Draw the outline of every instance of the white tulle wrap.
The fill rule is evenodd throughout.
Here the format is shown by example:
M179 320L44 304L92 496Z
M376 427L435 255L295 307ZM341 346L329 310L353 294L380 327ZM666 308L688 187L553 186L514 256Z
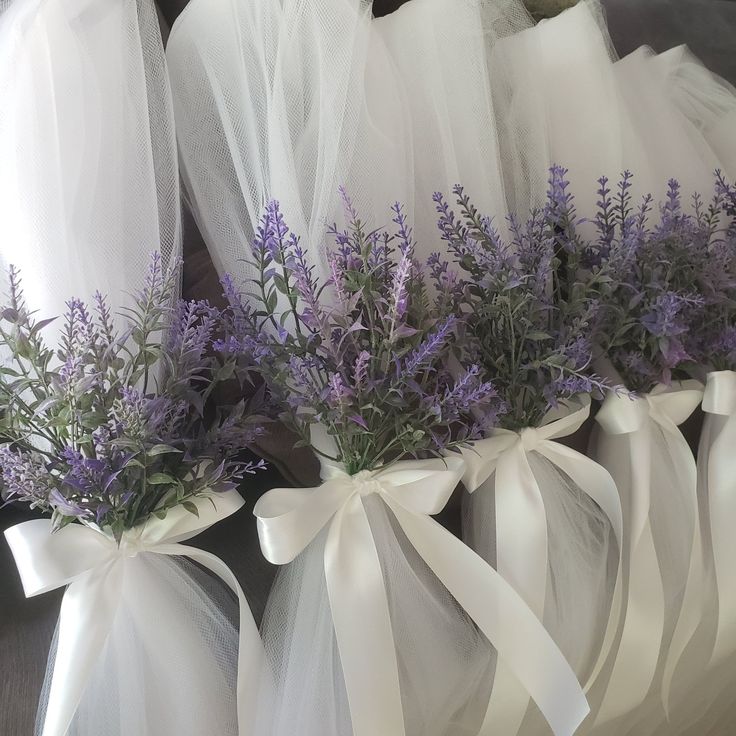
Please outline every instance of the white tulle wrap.
M703 404L705 416L698 454L699 495L707 504L712 550L712 562L718 597L718 612L716 636L713 646L711 664L716 665L736 652L736 537L733 526L736 518L736 428L736 371L711 372L707 378Z
M337 189L344 185L369 228L389 225L388 205L401 200L414 227L418 255L426 256L438 247L432 192L463 184L482 212L492 216L500 230L507 211L522 216L544 202L549 168L554 162L567 166L579 213L589 217L597 205L596 181L603 173L614 180L626 168L636 175L633 193L661 195L669 177L680 177L685 198L694 190L710 195L716 167L736 177L736 148L731 133L736 116L736 92L681 48L659 56L644 48L619 61L609 39L600 3L589 0L535 27L521 0L411 0L384 18L373 19L369 0L192 0L174 25L167 49L183 172L195 214L218 270L246 279L255 275L245 260L265 202L278 198L288 224L310 246L309 257L319 276L328 276L324 234L326 225L343 220Z
M37 736L201 736L207 734L238 736L238 724L249 724L258 680L250 681L261 668L261 641L244 595L233 573L217 556L181 543L238 510L244 502L235 490L211 498L194 500L199 516L176 506L163 520L153 519L125 533L120 544L99 528L73 523L52 534L50 520L32 520L8 529L5 534L18 568L27 597L66 586L36 729ZM188 558L215 575L238 599L223 594L220 584L193 566L182 565L176 558Z
M555 441L574 434L590 415L590 397L582 397L550 414L542 426L515 432L500 429L463 452L467 467L462 481L469 492L464 515L464 536L469 545L517 590L545 626L583 683L595 677L597 661L603 662L608 654L620 611L620 583L610 557L619 562L623 534L621 505L614 481L603 467L581 454ZM488 716L488 733L526 733L522 726L529 699L507 667L500 663L496 670ZM604 644L602 640L608 620L610 633Z
M592 454L612 475L620 491L624 515L624 620L608 681L596 720L596 724L605 724L618 717L634 715L649 693L655 710L669 707L669 694L676 666L701 621L703 601L702 583L704 572L697 493L695 459L678 426L688 418L701 402L704 388L695 380L669 386L658 386L648 395L636 397L624 394L608 396L596 418L600 426L592 445ZM613 723L611 733L621 733L622 725ZM609 733L603 729L593 733Z
M344 185L364 218L379 214L389 220L389 205L409 193L408 161L400 107L388 56L372 25L371 4L365 0L336 0L265 2L258 0L193 0L174 25L167 48L183 172L199 225L218 268L244 278L254 275L245 260L265 203L277 198L290 228L307 243L319 277L328 276L324 247L326 226L341 219L342 208L337 188Z
M153 250L161 252L165 264L180 251L179 178L170 91L155 7L152 0L0 0L0 223L0 265L20 267L27 304L47 317L63 314L65 301L74 296L90 301L96 290L108 295L114 308L126 303L129 294L139 290Z
M555 18L543 21L532 31L541 55L534 57L538 73L533 83L546 109L550 159L568 168L579 212L587 216L595 210L597 199L595 181L603 174L614 180L627 168L635 174L632 192L636 198L649 192L659 199L669 178L679 179L685 201L695 190L707 198L713 193L714 171L721 168L730 177L736 176L736 144L732 134L736 113L736 93L731 86L708 71L683 47L658 55L644 47L619 60L608 35L603 11L598 0L585 0Z
M465 463L457 456L446 460L400 461L382 470L349 476L336 464L323 463L323 485L312 489L275 489L264 495L255 508L263 553L273 564L290 564L280 577L269 604L264 625L264 640L276 685L275 702L264 704L265 716L259 722L258 735L354 736L417 736L477 733L484 721L490 683L486 683L490 641L504 663L533 697L555 734L573 734L589 709L574 673L529 607L502 577L469 548L430 517L442 509L465 472Z

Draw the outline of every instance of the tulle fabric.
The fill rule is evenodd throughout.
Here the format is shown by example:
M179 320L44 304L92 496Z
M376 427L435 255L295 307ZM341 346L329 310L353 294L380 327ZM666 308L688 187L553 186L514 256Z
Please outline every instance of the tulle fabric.
M143 553L126 562L121 600L112 628L86 689L68 734L74 736L238 736L236 691L238 647L238 602L222 583L182 558L170 558L152 553ZM35 733L41 736L56 647L56 637L50 652L47 674L39 705Z
M736 107L735 90L706 70L682 48L658 56L644 48L619 61L609 40L600 3L589 0L535 27L520 0L411 0L388 16L373 20L369 0L325 0L266 2L259 0L192 0L175 25L167 48L183 167L192 206L219 271L247 278L255 274L245 262L263 204L272 197L280 200L286 219L311 248L311 259L321 277L328 272L323 246L325 226L343 218L337 188L344 184L371 228L388 224L388 204L401 200L414 224L420 256L437 249L432 193L460 182L501 229L507 211L521 216L543 202L549 166L556 162L568 167L581 214L591 213L596 205L595 181L603 174L615 179L626 168L636 173L635 195L651 192L659 200L667 178L680 177L687 194L695 190L710 195L716 167L734 175L735 145L731 134Z
M707 198L713 193L714 172L717 168L734 177L736 145L732 134L736 112L736 92L728 84L705 69L683 46L659 55L644 47L621 59L617 59L605 25L605 17L598 1L586 0L556 18L542 22L531 32L537 35L541 56L535 60L537 67L536 89L544 98L547 111L550 159L567 167L580 212L587 217L594 211L597 198L594 183L603 174L614 180L626 169L635 174L634 197L649 193L660 200L668 178L679 179L686 197L697 190Z
M383 570L398 661L406 732L408 736L474 736L482 724L490 688L488 670L492 652L491 646L409 544L379 497L374 495L363 498ZM261 630L270 667L265 679L275 678L275 699L261 698L255 736L351 736L352 726L324 574L325 531L296 560L280 571L268 603Z
M391 204L400 201L414 228L418 254L427 257L438 244L432 195L463 181L487 213L502 219L510 208L522 212L542 201L548 165L543 111L534 96L524 92L533 67L516 63L524 44L503 46L497 42L532 24L520 0L489 1L459 0L449 14L445 0L415 0L384 19L373 20L368 0L322 0L272 3L255 0L192 1L174 26L167 48L183 169L194 211L219 271L230 271L244 279L254 274L244 261L265 201L278 198L288 223L309 245L318 275L328 274L323 247L325 226L344 220L337 189L343 185L369 228L388 226Z
M438 191L448 194L454 185L462 183L482 213L492 217L501 228L508 211L524 215L530 207L543 203L549 157L547 149L545 110L538 97L527 93L536 73L532 60L538 57L538 40L523 33L533 23L521 0L459 0L450 4L445 0L411 0L391 14L375 21L394 61L403 92L403 101L411 122L406 147L413 154L413 189L415 205L415 226L421 251L425 255L437 247L432 195Z
M530 453L528 457L530 466L542 494L547 521L548 549L547 585L543 623L581 681L585 681L598 657L610 612L618 565L618 549L610 522L600 508L568 477L541 455ZM490 564L496 566L496 541L495 496L492 477L484 486L463 498L463 536L466 542ZM517 733L548 733L548 728L534 708L529 708L525 722Z
M643 645L654 647L656 666L648 688L639 692L637 700L619 717L612 720L603 719L580 732L597 736L667 734L683 733L704 695L696 696L693 690L703 682L702 637L708 638L706 619L712 615L712 594L703 567L698 569L704 615L684 654L673 680L671 702L674 706L668 716L663 703L663 681L666 659L680 615L692 560L701 541L696 529L700 524L694 489L680 472L682 460L674 457L661 426L650 420L644 432L649 434L649 454L651 458L649 481L650 500L647 518L651 529L657 571L647 584L654 596L661 596L664 618L661 627L655 614L643 620L639 611L640 627L635 635ZM633 435L610 435L596 429L591 446L591 455L610 471L620 491L624 515L624 529L627 535L635 528L634 514L642 511L631 477L637 472L632 446L644 440L640 432ZM610 670L602 675L597 701L608 699L609 706L623 680L638 676L637 672L625 672L619 669L612 678ZM646 546L640 545L624 553L624 580L628 582L639 569L649 569L649 562L639 555L646 554ZM644 602L635 593L628 605L636 608ZM688 702L690 706L683 708L683 702Z
M70 295L90 300L96 290L110 294L114 307L126 301L126 293L139 289L152 252L160 249L166 262L180 251L179 177L171 101L159 28L153 0L3 0L0 4L0 218L3 224L0 263L20 267L28 306L46 316L60 315Z
M338 188L344 185L359 211L390 218L389 204L410 194L408 167L410 162L399 96L387 52L373 29L370 3L365 0L337 0L265 2L258 0L193 0L175 24L167 47L183 172L195 214L217 268L247 279L254 274L246 260L264 203L277 198L289 225L308 245L319 277L328 275L323 247L327 225L343 219Z

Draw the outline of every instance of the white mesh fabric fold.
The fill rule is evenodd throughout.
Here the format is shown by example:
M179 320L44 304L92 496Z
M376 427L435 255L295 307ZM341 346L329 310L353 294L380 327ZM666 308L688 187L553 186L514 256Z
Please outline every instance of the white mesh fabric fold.
M194 0L173 27L167 50L173 88L181 159L194 210L218 269L244 277L252 275L245 260L264 204L271 199L279 199L288 224L309 246L320 276L327 275L323 247L326 226L340 218L339 186L344 185L360 210L388 218L387 205L405 197L407 176L398 95L375 78L389 68L386 53L372 29L370 3L356 0L262 2L258 0ZM371 98L374 109L369 110L366 99Z
M407 736L470 736L477 733L485 711L490 683L487 674L492 648L403 536L380 497L372 496L364 499L384 574L398 660L402 698ZM349 736L353 733L325 581L323 532L295 561L281 571L269 600L262 627L265 648L275 676L277 694L274 702L262 699L256 736Z
M160 249L166 263L181 248L178 167L169 88L157 18L152 0L15 0L4 3L0 23L0 215L3 230L0 242L0 262L21 268L28 305L48 316L60 315L69 296L91 299L96 289L109 293L114 306L127 299L123 293L139 289L152 252Z
M620 60L616 57L606 28L604 14L597 0L585 0L559 16L539 24L534 30L540 54L534 61L538 72L533 83L546 108L550 159L570 169L570 177L581 215L591 216L597 200L595 181L603 174L615 181L626 168L635 174L633 195L652 193L657 201L663 197L668 178L679 179L686 199L695 190L708 197L712 194L715 168L720 168L733 177L736 140L724 131L733 129L736 100L733 88L703 68L690 54L677 49L658 56L644 47Z
M152 553L143 553L133 560L127 560L121 602L107 641L91 677L69 732L71 736L238 736L236 696L238 639L237 624L238 602L224 584L182 558L170 558ZM56 646L53 642L37 717L36 734L41 736Z
M646 636L648 643L658 647L660 654L649 691L641 694L642 701L619 718L582 731L593 736L617 736L623 734L642 736L658 733L674 734L685 733L691 715L699 709L702 701L708 697L698 688L703 671L699 666L678 670L674 685L673 711L668 719L662 703L662 689L665 660L681 609L693 548L694 519L692 505L694 489L690 489L688 479L677 475L677 464L673 459L662 428L650 421L651 456L649 520L651 524L659 581L653 580L652 587L662 587L664 598L664 624L660 642L652 641L653 633L646 630L638 632L637 637ZM634 502L631 480L634 459L631 453L631 437L624 435L608 435L601 431L595 431L591 453L609 471L619 487L623 505L625 534L630 534L632 506ZM623 575L625 582L643 563L637 552L625 554ZM613 679L603 685L610 700L612 687L627 674L619 670ZM704 612L710 617L708 604L710 597L707 584L704 588ZM693 640L702 642L701 636L710 637L706 629ZM679 707L688 701L691 707ZM628 604L636 607L638 599ZM705 622L708 629L713 622Z
M483 213L494 217L502 226L505 215L512 210L524 215L532 205L541 204L548 166L544 110L526 92L526 81L538 56L535 39L522 33L533 24L521 0L411 0L395 12L375 21L392 55L404 92L404 102L411 121L411 151L413 155L415 218L420 247L425 255L438 247L432 196L438 190L448 195L455 184L462 184Z
M614 588L618 550L609 520L593 500L546 458L534 453L529 456L529 462L540 489L547 518L548 550L547 584L544 623L550 634L582 681L596 660L601 645ZM464 498L463 521L463 535L466 542L490 564L496 565L496 542L495 495L491 488L482 488Z

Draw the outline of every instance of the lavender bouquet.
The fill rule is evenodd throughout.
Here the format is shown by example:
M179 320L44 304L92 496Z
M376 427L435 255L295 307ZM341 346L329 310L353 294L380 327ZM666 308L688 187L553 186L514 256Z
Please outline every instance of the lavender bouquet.
M712 649L705 648L712 664L722 661L736 652L736 604L733 560L736 553L732 524L736 511L733 500L736 496L736 473L733 462L733 449L736 445L736 189L718 173L714 198L709 206L706 219L700 214L701 224L707 228L707 246L700 252L699 267L701 274L698 283L704 304L697 312L694 324L685 336L687 348L698 364L697 377L706 380L702 406L705 415L697 455L698 477L698 499L707 499L713 568L715 573L718 614L712 639ZM702 661L699 667L689 667L694 677L702 672Z
M235 364L215 357L210 348L220 321L217 311L204 302L177 302L178 271L164 269L159 256L154 256L143 288L119 317L113 317L104 297L98 294L92 311L78 299L69 300L57 350L47 344L42 333L53 320L37 320L25 305L18 272L11 269L8 305L0 312L0 340L10 358L0 369L0 473L3 497L9 502L23 502L52 515L8 529L6 536L17 561L27 596L68 584L39 709L38 727L43 736L151 734L237 733L236 695L238 632L233 623L240 605L241 644L257 634L242 591L231 572L217 557L179 543L238 510L243 502L235 487L244 475L263 467L261 462L240 460L240 452L259 430L244 402L229 409L210 409L208 399L215 386L233 375ZM222 579L240 600L223 595L220 582L183 560L190 557Z
M595 221L595 235L581 252L580 263L585 268L599 268L609 277L601 296L603 318L598 336L603 365L622 381L628 392L608 396L596 417L599 426L591 445L591 454L610 471L628 510L628 565L623 574L629 581L629 593L622 606L626 620L607 695L602 706L602 717L611 717L621 706L622 693L645 693L654 681L662 641L672 637L664 660L663 691L669 692L678 663L702 617L699 583L702 571L699 511L695 458L679 426L691 416L703 398L703 385L689 377L702 375L705 343L712 341L711 328L718 332L722 329L715 320L706 328L708 305L716 303L729 270L722 230L726 220L727 191L721 178L710 202L695 194L690 209L683 202L679 182L669 181L665 197L657 209L653 196L646 196L641 203L633 203L631 193L633 178L627 171L613 191L606 177L599 180L599 207Z
M0 368L0 469L3 499L25 502L52 515L55 530L75 520L109 530L119 543L124 532L154 516L162 520L175 505L197 514L194 498L232 490L245 473L252 473L263 464L238 461L238 454L260 431L242 402L230 411L216 410L205 418L205 405L215 387L233 374L234 365L208 354L218 322L218 311L204 302L174 302L178 276L176 270L165 273L157 255L152 262L145 286L126 313L123 332L118 331L104 297L98 293L93 311L76 298L69 301L57 351L45 343L42 329L54 320L37 321L25 306L18 272L10 270L9 304L0 313L0 340L13 361Z
M500 420L500 426L515 431L539 425L550 410L576 395L606 391L607 383L592 371L593 352L600 323L600 287L607 277L600 271L583 274L575 267L579 240L575 230L577 215L564 168L552 168L546 208L533 212L524 224L512 215L506 220L510 237L505 240L489 218L479 213L461 186L454 188L460 215L456 215L441 193L435 195L439 229L448 251L463 272L463 276L455 275L438 252L430 261L435 285L445 304L454 306L466 325L468 339L463 347L480 363L497 390L507 410Z
M700 196L695 195L691 213L683 207L679 182L671 181L657 219L653 223L653 198L648 196L636 207L631 198L632 175L626 172L613 195L606 177L599 181L599 210L595 219L597 238L586 245L579 260L583 267L600 268L608 277L602 298L604 316L598 338L602 352L630 391L648 393L658 384L668 385L693 375L701 358L716 340L727 339L728 329L723 323L706 318L706 304L718 305L731 268L726 242L718 238L719 222L724 213L726 191L722 179L712 201L706 206ZM709 326L705 333L697 329L706 322ZM711 330L721 333L715 341Z
M336 736L347 733L441 736L452 730L478 732L488 703L490 639L522 621L566 691L554 696L573 700L572 719L577 713L579 688L566 663L522 600L473 552L429 517L441 511L463 475L463 461L453 451L486 434L502 409L495 390L474 364L446 367L460 324L442 295L430 296L421 265L416 261L411 230L399 204L392 209L393 231L367 229L345 196L347 228L328 231L335 244L326 251L332 278L323 285L314 280L308 252L288 229L276 202L267 206L253 244L255 280L239 295L228 278L224 284L231 303L227 319L228 333L219 348L247 356L260 369L282 416L321 457L323 485L312 489L274 489L256 505L262 550L269 561L284 565L270 597L262 629L276 690L273 699L262 699L256 732L260 736ZM471 615L463 608L482 594L486 603ZM506 656L520 660L532 656L510 645ZM521 678L538 695L531 678Z
M606 275L598 269L580 273L576 261L581 239L577 233L578 219L564 168L552 168L546 207L532 212L525 223L510 215L506 221L507 238L478 210L462 187L455 187L457 214L440 192L435 197L440 235L461 273L455 273L439 253L431 257L432 276L443 303L454 304L467 335L460 347L482 365L485 378L492 381L508 410L485 438L463 452L468 468L464 480L470 495L466 496L463 534L468 543L514 585L547 628L581 679L589 675L599 657L603 659L601 622L607 621L616 577L608 569L609 553L621 539L621 507L611 475L589 458L555 441L573 435L589 416L591 394L608 391L608 383L592 371L594 345L600 322L600 294ZM529 698L502 663L497 669L490 709L504 715L501 730L515 734L525 716Z
M399 204L392 211L396 232L367 231L347 198L348 231L329 230L336 247L327 255L332 277L326 285L315 282L307 255L296 236L288 231L276 201L267 206L253 248L257 277L245 298L227 276L223 283L230 306L226 314L227 336L217 344L224 354L241 353L262 372L282 419L301 436L303 445L311 443L311 430L316 423L332 447L314 447L327 460L341 463L350 475L374 469L403 458L437 456L480 436L495 423L503 407L492 384L482 380L479 365L470 365L453 378L445 364L457 336L459 320L444 296L430 297L420 264L414 259L412 233ZM246 303L247 297L255 300L257 309Z
M696 216L707 235L700 240L705 240L706 246L697 253L698 288L703 304L694 317L694 326L687 336L687 347L704 371L717 372L736 370L736 186L729 184L719 172L716 177L715 195L706 213L696 200L697 209Z

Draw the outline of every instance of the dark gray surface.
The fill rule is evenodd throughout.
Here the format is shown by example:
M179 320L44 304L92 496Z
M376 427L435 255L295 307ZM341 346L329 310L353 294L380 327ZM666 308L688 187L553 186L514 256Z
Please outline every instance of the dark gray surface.
M656 52L662 52L674 46L685 44L713 71L736 84L736 0L602 0L607 12L609 29L615 47L620 55L625 55L643 45L651 46Z
M37 697L45 667L46 655L58 613L61 592L57 591L29 600L24 599L18 577L5 540L0 538L0 707L0 736L32 736ZM712 68L736 83L736 3L729 0L605 0L613 41L620 53L624 54L642 44L649 44L659 51L685 42ZM248 487L246 508L199 537L193 543L217 554L232 568L242 584L256 617L260 617L275 570L260 555L251 507L261 492L282 482L274 470L257 477ZM28 512L7 508L0 511L0 531L31 516ZM186 0L160 0L162 13L170 24L186 4ZM453 503L444 520L449 527L458 528L457 503ZM383 14L402 3L393 0L385 0L376 6L376 14ZM193 274L192 287L196 289L198 274Z

